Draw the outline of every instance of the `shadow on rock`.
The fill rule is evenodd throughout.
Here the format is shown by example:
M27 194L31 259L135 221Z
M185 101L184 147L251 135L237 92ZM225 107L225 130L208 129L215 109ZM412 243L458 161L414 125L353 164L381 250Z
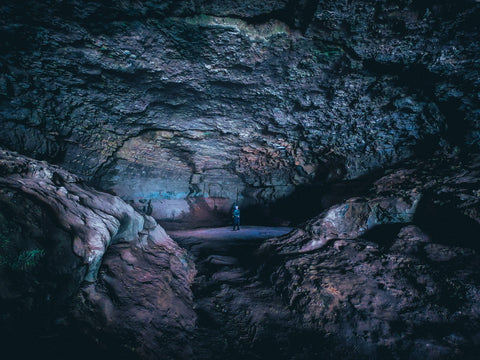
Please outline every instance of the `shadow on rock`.
M424 196L418 205L414 218L414 222L430 237L433 242L441 244L455 245L476 250L480 250L480 242L478 236L480 233L480 224L471 217L462 213L461 204L452 204L452 200L441 201L431 193Z

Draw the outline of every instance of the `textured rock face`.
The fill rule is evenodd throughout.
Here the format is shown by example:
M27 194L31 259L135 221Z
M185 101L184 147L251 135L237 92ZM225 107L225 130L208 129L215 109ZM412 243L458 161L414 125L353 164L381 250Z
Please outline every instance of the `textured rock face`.
M463 163L458 158L446 161L437 159L427 163L416 163L395 170L377 180L362 201L354 199L335 206L290 234L268 242L262 249L268 253L277 252L264 275L269 277L287 305L303 317L301 323L331 339L334 353L350 358L476 358L480 344L480 333L478 307L480 285L476 274L480 260L478 236L480 232L479 201L479 158ZM401 206L414 192L419 199L412 213L411 207ZM376 226L369 228L368 223L373 216L376 220ZM346 209L348 205L352 209L339 214L338 209ZM332 222L332 214L337 215Z
M17 335L51 333L78 326L87 336L119 357L146 358L240 359L383 358L474 358L480 346L479 305L479 160L474 158L462 164L459 158L406 163L375 182L369 190L335 204L287 236L269 241L255 257L256 241L243 247L231 242L225 253L206 254L218 244L191 245L203 271L196 279L196 300L189 289L196 271L187 256L153 219L195 225L222 223L234 202L262 207L289 196L300 188L351 179L416 155L478 151L480 130L479 35L480 2L476 1L384 0L153 1L3 0L0 7L0 146L37 158L32 160L1 149L0 155L0 338L25 346ZM80 179L119 196L147 214L142 214L117 197L88 188ZM74 175L39 160L48 160L79 175Z
M161 347L166 359L172 354L188 353L189 347L180 345L194 325L196 316L193 310L190 286L196 270L183 249L173 242L153 218L140 214L118 197L96 191L88 187L77 177L59 168L6 151L0 150L0 304L2 308L0 327L5 351L13 350L18 354L34 351L18 340L31 342L39 336L46 338L60 336L55 334L78 325L87 336L109 347L111 339L129 338L120 349L120 353L146 357ZM51 346L58 349L65 345L61 340Z
M156 226L148 237L149 245L135 246L128 244L117 244L110 247L103 261L97 282L83 287L76 301L74 317L89 336L93 335L102 348L118 353L122 356L145 359L187 359L191 357L192 347L189 340L195 327L196 319L190 287L196 272L186 254Z
M84 176L102 189L112 191L160 219L211 223L238 201L244 204L267 204L292 193L296 186L358 176L372 169L402 160L417 152L449 144L478 148L479 120L478 41L479 2L379 1L151 1L145 4L130 2L69 1L8 1L1 5L1 32L2 40L0 86L2 128L0 132L0 143L9 148L55 162Z
M341 344L345 347L345 358L377 357L382 358L474 358L479 346L478 305L480 290L475 274L479 259L478 255L473 249L435 243L416 226L404 226L387 249L365 240L338 240L330 247L318 253L305 255L290 260L272 275L278 291L282 293L286 302L303 316L302 322L323 333L339 345L334 351L342 355Z

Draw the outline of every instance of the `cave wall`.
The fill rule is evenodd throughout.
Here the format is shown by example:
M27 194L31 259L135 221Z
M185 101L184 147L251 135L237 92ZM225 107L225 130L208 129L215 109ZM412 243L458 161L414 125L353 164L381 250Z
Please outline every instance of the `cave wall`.
M5 1L0 7L0 94L0 145L40 159L46 159L82 176L100 189L113 192L159 219L211 224L222 220L235 201L243 206L269 204L293 193L298 186L354 178L372 170L439 148L479 149L480 103L478 23L480 4L474 0L455 1L332 1L326 0L216 1L80 2L81 1Z

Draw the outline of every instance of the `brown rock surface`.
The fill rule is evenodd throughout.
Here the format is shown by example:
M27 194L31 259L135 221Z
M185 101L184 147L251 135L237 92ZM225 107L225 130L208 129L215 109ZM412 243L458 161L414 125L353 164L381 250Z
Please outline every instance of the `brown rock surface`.
M282 296L287 306L302 317L301 323L331 339L337 346L334 351L345 358L426 358L431 359L474 358L480 347L480 317L478 303L480 296L480 284L478 273L480 262L480 220L478 213L480 206L480 159L476 157L464 162L459 159L433 159L427 162L405 164L377 180L362 200L354 217L346 211L332 221L328 214L338 214L338 209L360 202L357 198L337 205L290 234L269 241L261 248L268 254L276 253L264 274L270 278L278 294ZM377 200L381 199L383 218L371 227L365 226ZM393 204L403 203L414 192L419 203L413 208L403 206L403 215ZM321 247L305 247L320 237L324 240Z
M123 339L130 339L117 349L121 355L152 356L152 352L162 349L165 358L181 353L188 354L188 347L180 345L194 325L196 317L192 309L191 282L195 273L195 268L185 253L151 217L141 215L118 197L99 192L84 185L81 179L57 167L0 149L0 292L2 340L6 353L14 348L18 356L31 354L35 347L19 347L20 339L38 344L40 348L52 342L49 352L59 359L69 344L88 343L90 338L107 347ZM76 325L79 333L85 336L78 339L65 338L62 332L71 331Z
M165 233L150 236L147 243L142 246L133 246L124 243L112 245L105 256L96 282L82 287L79 297L76 301L75 317L87 333L93 334L103 348L118 352L123 356L129 355L133 358L152 359L187 359L191 357L192 349L188 339L192 336L196 321L196 315L193 309L193 301L190 287L195 271L185 252L181 251L174 242L164 240Z

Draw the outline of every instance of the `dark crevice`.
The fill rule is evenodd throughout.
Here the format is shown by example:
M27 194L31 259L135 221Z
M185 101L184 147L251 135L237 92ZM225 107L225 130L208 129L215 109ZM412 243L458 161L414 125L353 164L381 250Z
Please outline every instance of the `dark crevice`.
M394 224L384 224L378 225L370 229L363 234L361 238L367 241L376 243L383 249L389 249L396 240L397 236L401 229L407 225L406 223L396 223Z
M423 64L406 64L390 62L380 62L373 59L367 59L363 61L363 68L369 72L378 75L384 76L386 75L393 76L393 80L398 84L406 87L413 92L421 95L428 99L435 99L435 93L434 95L435 86L440 80L438 76L429 71Z
M313 20L318 4L318 0L289 0L285 7L271 12L249 17L239 17L231 16L234 18L238 18L252 25L261 25L267 23L272 20L277 20L284 23L293 29L300 29L304 34Z
M297 6L297 15L296 13L297 20L296 24L300 29L304 34L312 22L314 18L318 5L319 1L317 0L299 0Z
M394 82L405 87L413 94L419 95L427 101L433 102L438 108L445 118L445 128L441 134L427 137L424 142L419 142L415 153L419 154L433 144L438 144L439 135L444 137L451 145L455 146L464 147L466 138L471 130L471 126L466 119L466 116L461 99L456 98L446 99L439 99L435 92L437 85L443 81L439 76L429 71L425 65L419 64L406 65L398 63L382 63L371 59L363 60L364 69L374 74L392 76ZM463 80L463 86L466 90L470 87L473 92L474 86ZM456 82L461 82L461 79L451 79ZM370 90L375 91L373 84Z
M473 219L461 213L461 211L451 207L448 203L441 205L434 201L436 194L426 193L418 205L413 221L417 225L436 243L480 250L480 242L478 236L480 233L480 225Z
M357 61L361 61L362 59L352 48L346 45L339 45L346 54L352 59Z
M465 139L470 130L470 126L465 119L465 113L461 109L462 104L460 100L456 99L446 101L438 102L437 104L440 110L443 114L445 116L446 126L444 137L453 145L462 147L465 143Z
M427 135L416 144L414 148L414 154L416 158L421 159L426 159L432 156L436 150L438 150L440 142L440 135L436 134L434 135Z

